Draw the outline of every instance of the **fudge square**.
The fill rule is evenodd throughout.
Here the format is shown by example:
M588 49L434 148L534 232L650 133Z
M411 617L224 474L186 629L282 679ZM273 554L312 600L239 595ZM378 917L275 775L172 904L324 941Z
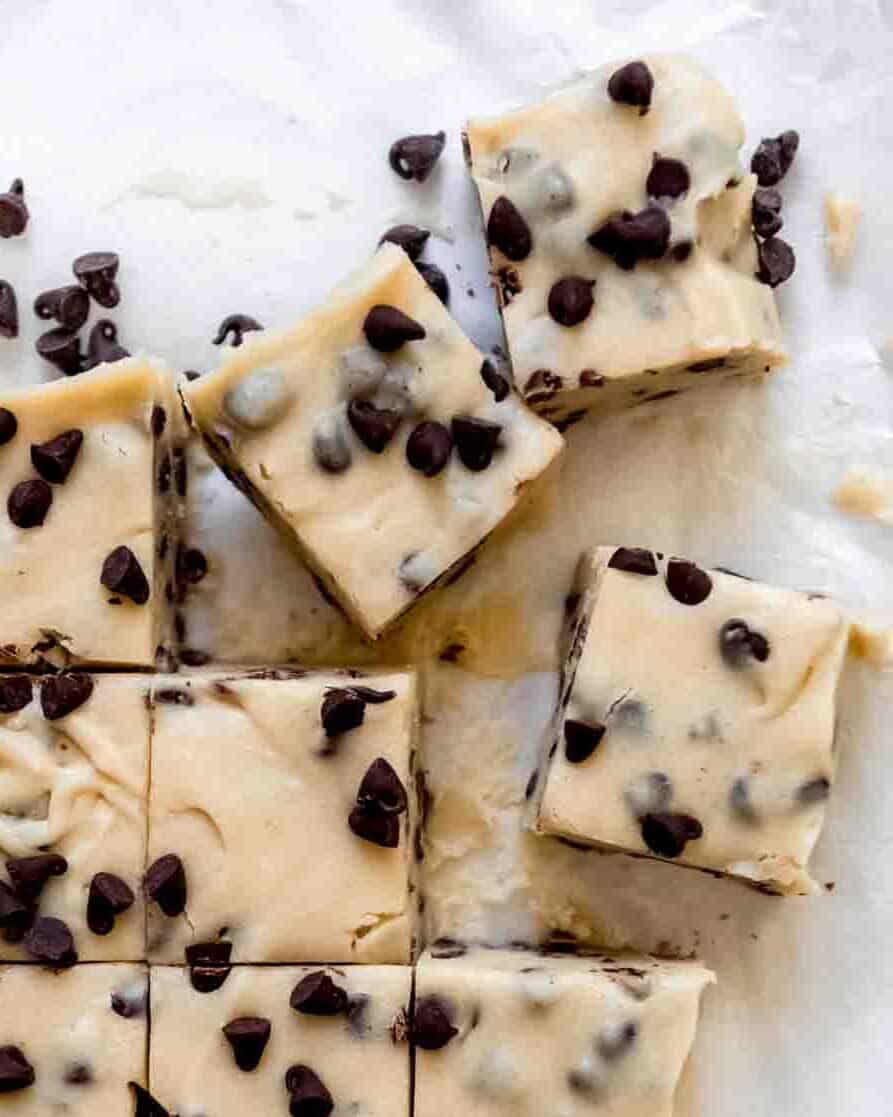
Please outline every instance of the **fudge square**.
M157 679L153 693L153 735L149 836L149 958L157 962L205 961L408 963L413 939L412 870L415 808L412 778L417 720L415 678L403 673L358 677L348 673L265 669L240 673L206 673Z
M502 374L468 341L402 249L387 243L334 293L327 304L298 323L290 332L247 342L221 369L186 386L184 399L210 450L225 471L289 537L351 618L374 639L427 589L458 576L473 559L473 552L518 503L523 492L559 453L563 441L556 431L526 409Z
M684 56L659 55L628 66L606 65L536 104L499 117L474 119L467 125L467 157L479 194L516 382L524 398L543 414L559 422L587 409L605 411L673 394L719 376L763 374L785 359L773 291L755 277L760 268L750 220L756 178L742 171L738 154L744 139L744 126L731 95L697 62Z
M145 908L141 892L146 856L149 736L148 677L70 672L32 679L29 675L0 675L0 865L0 955L2 960L32 960L62 966L80 961L136 961L145 957Z
M177 533L186 482L182 413L171 373L136 357L17 393L0 394L0 664L29 664L49 660L61 667L73 663L151 667L173 647L171 602L175 594L174 565Z
M142 1088L146 1085L148 976L145 966L133 964L99 964L55 972L34 966L0 965L0 1112L18 1117L42 1117L63 1112L70 1117L110 1117L134 1112L131 1082Z
M688 561L634 548L601 548L581 560L576 615L572 620L563 678L536 821L539 832L630 853L678 860L682 864L741 877L771 892L801 894L817 891L806 866L821 829L835 771L835 692L847 648L848 624L834 604L820 597L757 583L726 571L702 569Z
M365 1117L408 1117L410 1106L410 1065L406 1019L411 993L412 969L400 966L296 967L234 967L222 987L208 996L195 991L184 968L161 966L151 970L152 1034L150 1065L151 1093L166 1110L184 1117L235 1114L361 1115Z
M454 956L462 949L454 945L444 951L425 954L418 964L412 1033L416 1047L415 1117L440 1117L448 1112L488 1117L510 1112L518 1117L540 1117L544 1114L580 1117L599 1111L619 1117L671 1117L676 1086L695 1036L701 992L714 976L698 963L661 963L642 957L576 957L481 949Z

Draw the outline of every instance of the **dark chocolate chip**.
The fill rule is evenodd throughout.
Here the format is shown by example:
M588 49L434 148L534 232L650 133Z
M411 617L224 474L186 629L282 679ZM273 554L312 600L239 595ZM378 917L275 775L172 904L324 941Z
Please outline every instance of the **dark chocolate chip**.
M381 237L379 245L388 242L400 246L413 261L417 260L430 236L430 231L411 224L399 224L388 229Z
M345 688L333 688L326 692L321 707L321 721L327 737L332 738L357 728L363 724L366 702L356 690Z
M255 1017L238 1017L223 1026L222 1031L232 1049L236 1064L240 1070L247 1072L255 1070L260 1062L271 1034L271 1021L265 1018Z
M362 780L357 795L357 805L365 810L399 814L407 811L408 801L406 790L395 770L386 759L379 757L371 763Z
M690 187L690 174L685 164L677 159L658 157L656 156L646 182L646 190L648 195L653 198L677 198L687 193Z
M396 691L392 690L380 690L362 685L354 684L349 688L352 692L360 697L368 704L383 704L392 700L396 697Z
M720 652L726 663L733 668L744 667L752 658L762 663L768 659L770 652L770 644L766 637L755 630L751 630L745 621L739 618L732 618L724 624L720 630L719 637Z
M408 464L414 469L429 477L437 476L447 464L453 448L453 440L449 430L441 423L434 421L426 421L417 425L410 435L406 445L406 456Z
M0 194L0 236L4 239L21 235L25 231L29 218L29 212L24 199L24 184L20 178L16 178L6 193Z
M8 860L5 865L17 896L26 904L36 905L44 887L50 878L64 875L68 869L68 861L59 854L44 853Z
M689 259L694 248L693 242L689 240L684 240L671 245L669 252L670 256L677 262L682 263Z
M169 917L179 916L185 910L187 894L187 886L185 868L179 856L172 853L163 856L155 861L146 872L144 879L144 887L150 901L157 902L163 913Z
M298 982L291 994L289 1003L294 1010L305 1015L324 1016L333 1016L345 1012L348 1002L347 992L334 982L325 971L320 970L307 975Z
M81 285L98 304L108 309L114 308L120 302L120 291L116 283L116 278L119 266L119 256L113 252L92 252L79 256L73 263L73 273Z
M449 281L441 268L431 262L415 261L415 267L426 283L444 305L448 305L450 293Z
M622 571L645 576L654 576L659 573L653 552L647 549L619 547L614 553L608 562L608 567Z
M363 324L363 332L370 346L380 352L393 352L408 342L422 340L427 336L423 326L394 306L377 303L367 314Z
M796 797L801 804L812 805L827 800L830 794L831 786L830 781L825 777L818 777L804 783L798 788Z
M347 412L348 420L352 428L363 443L372 453L381 454L393 438L403 418L400 411L376 407L371 401L353 399L349 402Z
M136 1083L131 1081L127 1085L133 1093L135 1106L133 1117L171 1117L168 1111L146 1090Z
M593 292L595 281L576 276L567 276L557 281L550 289L547 304L549 313L553 320L564 327L573 327L584 321L589 315L594 305Z
M605 377L594 370L589 368L581 370L579 377L579 383L581 387L587 387L600 388L604 386L605 382Z
M232 967L228 965L197 964L189 967L190 982L194 990L203 995L215 992L222 987L230 974Z
M192 382L200 378L201 374L200 372L192 369L184 370L183 374L187 381Z
M364 1038L369 1026L366 1017L370 1000L369 996L362 994L355 994L349 998L346 1010L346 1015L350 1032L357 1038Z
M670 222L663 208L653 203L637 213L625 211L615 214L588 238L588 244L612 258L616 264L625 270L631 270L640 259L659 259L665 255L669 244Z
M752 202L752 222L755 234L764 238L772 237L780 231L783 226L783 220L781 216L782 204L782 195L777 189L769 187L759 187L755 190Z
M87 1062L75 1062L68 1066L63 1077L64 1082L69 1085L88 1085L92 1083L94 1079L92 1068Z
M37 472L46 482L63 485L75 463L83 443L83 432L78 429L70 429L42 444L32 445L30 454L32 463Z
M166 427L167 417L165 409L160 405L156 404L153 408L151 418L151 429L153 436L156 440L161 437Z
M788 130L776 137L763 138L755 151L751 161L751 170L757 176L760 187L774 187L787 173L794 161L799 145L799 134L793 130Z
M15 713L23 709L32 701L33 689L31 680L28 676L11 675L9 676L0 676L0 715Z
M703 602L712 592L712 581L709 574L693 563L682 559L671 558L668 563L665 581L668 591L674 599L685 605L694 606Z
M0 881L0 927L3 933L3 938L6 942L13 943L20 942L33 923L35 916L33 908L25 903L5 882Z
M352 832L359 838L384 848L393 849L399 847L400 831L399 817L392 813L384 813L378 810L371 810L361 806L357 806L349 813L348 824Z
M232 347L239 347L243 342L244 333L262 330L263 326L254 318L243 314L233 314L227 316L221 321L216 334L212 341L213 345L220 345L227 341L232 334Z
M100 577L101 584L110 591L127 597L137 605L143 605L148 601L150 594L149 583L138 559L131 549L123 545L113 549L104 561Z
M70 930L64 922L55 918L38 916L23 940L25 949L32 958L41 963L60 968L72 966L77 962L78 957Z
M88 337L87 354L82 364L82 370L86 371L104 363L113 363L131 356L130 352L119 344L118 339L117 326L109 319L100 319L93 325Z
M83 288L77 285L70 285L46 291L37 296L34 303L34 311L37 317L43 320L55 319L60 326L68 330L75 331L81 328L89 317L90 301L89 296Z
M442 999L434 996L418 998L415 1004L412 1026L412 1037L415 1044L423 1050L434 1051L442 1049L458 1034L458 1029L452 1024L452 1008Z
M609 80L607 88L610 98L616 102L638 108L640 115L645 115L651 104L654 82L650 69L644 61L633 61L614 71Z
M35 1082L35 1071L19 1046L12 1045L0 1046L0 1094L9 1094L30 1087Z
M485 385L492 393L496 402L501 402L509 395L510 389L509 381L496 368L492 361L485 359L481 366L480 373Z
M35 344L36 351L44 359L69 377L81 373L83 364L78 334L59 326L40 335Z
M0 446L7 444L15 437L18 429L18 422L14 413L5 407L0 407Z
M703 827L697 819L687 814L668 812L649 812L641 819L641 832L644 843L655 854L662 857L675 858L682 854L688 842L699 839L703 833Z
M800 138L799 134L796 130L790 129L781 133L777 139L780 147L781 157L782 173L786 174L792 165L796 157L800 142Z
M285 1077L285 1085L290 1096L289 1111L291 1117L329 1117L334 1107L334 1101L331 1094L313 1070L303 1064L297 1064L288 1068Z
M179 579L186 583L194 585L200 583L208 573L208 561L205 555L200 549L193 547L178 546L176 561Z
M42 681L40 689L40 698L42 711L45 718L51 721L60 719L72 713L85 703L91 696L94 686L92 677L88 674L76 672L66 672L61 674L49 676Z
M530 229L522 215L508 197L501 195L495 202L490 212L487 224L487 235L488 243L496 247L505 257L514 262L523 261L532 251L532 239Z
M788 280L795 271L796 263L794 251L790 245L780 237L774 236L757 243L758 267L756 275L759 280L773 288Z
M135 901L134 893L124 880L111 873L100 872L93 877L89 890L87 908L87 925L94 934L102 936L109 934L114 927L116 917L131 907Z
M510 304L515 296L521 293L522 287L519 274L515 268L506 265L497 270L496 277L497 284L496 289L497 296L500 306L504 308Z
M133 1019L140 1018L146 1015L148 999L146 989L142 988L137 993L129 992L125 994L118 991L113 991L110 996L110 1006L113 1012L124 1019Z
M444 130L433 134L421 134L405 136L395 141L390 147L388 158L391 168L404 180L414 180L421 183L427 179L438 161L444 149L446 138Z
M502 429L500 425L488 421L467 416L458 416L453 418L451 425L452 436L460 459L469 470L479 472L487 469L491 463Z
M19 320L17 299L15 291L11 284L4 280L0 280L0 336L10 339L17 338L19 331Z
M605 726L599 722L588 723L573 719L566 719L564 726L565 754L568 761L575 764L581 763L588 759L595 751L601 742L606 730Z
M638 1028L635 1022L629 1021L619 1028L608 1029L603 1032L598 1041L598 1051L606 1061L614 1061L628 1053L638 1038Z

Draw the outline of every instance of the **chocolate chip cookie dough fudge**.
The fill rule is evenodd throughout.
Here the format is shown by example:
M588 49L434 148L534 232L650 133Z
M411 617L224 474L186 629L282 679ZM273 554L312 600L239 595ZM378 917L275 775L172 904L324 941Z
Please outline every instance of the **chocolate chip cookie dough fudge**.
M770 277L760 261L783 243L777 238L757 246L751 228L756 178L738 163L745 130L734 101L720 83L690 57L660 54L641 61L605 66L538 103L498 117L473 119L467 127L467 156L480 196L494 275L517 384L524 398L543 414L559 422L588 410L610 410L675 394L719 376L763 374L784 360L784 347L771 282L780 281L776 268Z
M235 967L223 986L212 995L197 994L182 967L154 967L152 973L152 1041L150 1076L152 1096L170 1112L185 1117L236 1114L291 1114L324 1117L329 1113L373 1117L408 1117L410 1106L410 1066L406 1019L410 1003L412 970L401 966L291 967Z
M77 663L146 667L168 659L173 646L173 605L177 592L174 564L186 482L182 412L170 373L136 357L24 391L0 395L0 664Z
M462 572L474 551L518 503L526 487L540 475L561 450L561 436L524 406L505 377L467 340L401 248L386 242L373 258L335 291L328 303L282 335L247 342L221 369L185 387L185 401L211 452L231 478L288 535L348 613L374 639L429 588Z
M537 830L573 841L660 858L739 877L782 895L816 892L806 866L822 827L835 772L835 693L846 651L849 625L834 604L817 596L757 583L726 571L701 569L695 563L638 548L600 548L580 561L577 609L569 631L561 695L545 762L534 796Z
M546 1113L575 1117L602 1111L616 1117L671 1117L677 1084L694 1039L701 993L714 976L697 963L660 963L648 958L562 957L523 952L476 949L455 957L461 947L440 952L436 948L418 964L412 1031L416 1047L415 1110L417 1117L438 1117L449 1112L484 1117L511 1112L518 1117L538 1117Z
M141 884L145 868L149 742L148 679L142 676L96 675L73 672L35 678L22 674L0 676L0 959L34 961L61 967L80 961L133 961L145 958L145 915Z
M149 900L149 958L156 962L188 962L198 968L237 962L409 962L414 912L411 878L416 811L412 778L417 714L415 678L407 673L356 677L348 673L263 669L158 678L153 689L153 736L147 889Z
M74 1117L117 1117L134 1112L130 1083L146 1085L148 973L143 965L104 964L54 972L33 966L0 965L0 1112L18 1117L44 1117L59 1112Z

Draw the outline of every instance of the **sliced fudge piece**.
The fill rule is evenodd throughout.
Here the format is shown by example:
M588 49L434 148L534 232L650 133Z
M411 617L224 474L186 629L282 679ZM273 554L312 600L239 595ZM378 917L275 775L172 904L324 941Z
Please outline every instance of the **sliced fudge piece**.
M777 893L815 892L806 864L820 833L835 771L834 733L836 688L847 648L848 623L832 603L817 596L757 583L726 571L702 569L688 561L634 548L601 548L581 560L578 604L566 652L563 686L541 787L536 827L540 832L737 876Z
M186 386L183 397L211 452L233 481L296 543L302 555L368 637L376 638L427 589L458 576L472 560L473 552L519 502L522 492L560 452L561 436L525 408L506 380L466 338L400 248L386 242L373 258L332 294L330 301L284 334L246 342L221 369Z
M520 1117L539 1117L547 1112L572 1117L603 1111L617 1117L671 1117L676 1086L694 1039L701 993L714 976L697 963L663 963L643 957L575 957L480 949L462 953L453 945L447 951L424 954L417 968L412 1034L416 1048L415 1111L417 1117L439 1117L447 1113L472 1113L477 1117L511 1113Z
M33 679L25 674L0 676L0 958L66 965L76 961L130 961L145 958L145 911L141 889L146 853L149 736L148 679L140 676L98 675L70 672Z
M719 376L762 374L785 359L773 290L756 278L760 267L751 227L755 176L743 172L738 159L745 131L735 103L723 87L692 58L661 54L626 66L606 65L537 104L498 117L471 120L467 130L467 157L478 189L516 382L526 401L557 422L588 409L606 411L676 393Z
M154 961L190 963L331 961L408 962L413 936L412 874L415 809L412 777L417 714L414 676L403 674L357 677L349 673L265 669L240 673L208 673L157 679L153 692L153 735L149 844L149 957Z
M132 1084L146 1086L148 973L143 965L103 964L53 972L33 966L0 965L0 1112L18 1117L42 1117L63 1112L70 1117L107 1117L134 1113Z
M410 1072L406 1017L410 1000L412 970L402 966L294 967L235 967L220 990L209 996L196 993L184 968L161 966L152 970L152 1038L150 1068L151 1093L166 1110L184 1117L237 1114L362 1115L366 1117L409 1117Z
M120 666L150 666L168 661L174 645L172 604L176 595L175 554L186 481L182 412L170 373L136 357L25 391L0 395L0 664L29 664L48 660L59 666L85 663Z

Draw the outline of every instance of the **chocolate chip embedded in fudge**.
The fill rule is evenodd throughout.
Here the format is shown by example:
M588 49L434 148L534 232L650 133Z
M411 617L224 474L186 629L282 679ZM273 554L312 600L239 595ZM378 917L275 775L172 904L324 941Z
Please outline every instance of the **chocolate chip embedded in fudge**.
M836 689L847 645L848 623L830 601L754 582L686 560L637 548L601 548L581 560L577 603L566 642L565 685L554 719L545 779L540 781L535 827L538 831L590 845L675 860L686 865L743 878L769 891L798 894L817 891L806 866L821 829L836 766L833 748Z

